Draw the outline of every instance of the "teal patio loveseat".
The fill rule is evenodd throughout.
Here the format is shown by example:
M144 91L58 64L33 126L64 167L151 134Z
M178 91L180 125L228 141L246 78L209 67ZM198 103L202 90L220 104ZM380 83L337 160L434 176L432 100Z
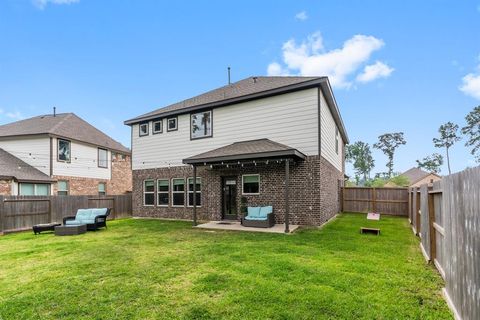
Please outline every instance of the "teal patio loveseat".
M264 206L262 207L247 207L247 215L241 219L241 225L248 227L256 227L267 228L275 226L275 217L273 211L273 206Z
M78 209L76 215L74 216L65 217L63 220L63 224L67 226L70 225L83 225L83 224L87 225L87 230L96 230L102 227L107 227L106 222L112 208L92 208L90 209Z

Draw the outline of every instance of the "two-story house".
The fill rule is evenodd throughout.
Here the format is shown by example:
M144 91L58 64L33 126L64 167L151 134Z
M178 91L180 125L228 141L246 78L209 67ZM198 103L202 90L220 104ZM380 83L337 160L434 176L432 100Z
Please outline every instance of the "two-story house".
M344 182L344 146L349 140L327 77L251 77L126 121L132 131L133 209L135 215L168 218L191 219L194 215L203 220L239 219L242 207L246 205L273 205L277 223L284 223L287 212L291 224L321 225L339 211L339 188Z
M123 194L132 190L131 160L131 154L130 150L74 114L70 113L63 113L38 116L0 126L0 149L14 157L10 157L4 154L0 167L7 169L12 173L4 172L2 182L3 194L22 195L90 195ZM18 179L19 170L13 170L11 163L21 161L22 165L16 167L30 174ZM36 179L29 179L30 175Z

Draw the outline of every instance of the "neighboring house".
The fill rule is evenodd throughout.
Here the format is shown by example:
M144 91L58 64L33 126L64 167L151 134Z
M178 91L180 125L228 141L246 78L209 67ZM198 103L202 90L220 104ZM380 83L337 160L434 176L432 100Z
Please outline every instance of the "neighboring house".
M43 115L0 126L0 148L56 181L52 186L49 193L56 195L88 195L123 194L131 191L132 186L131 171L131 151L71 112L63 114ZM35 190L18 188L9 190L14 194L24 195L33 194L40 194ZM1 167L12 165L2 160Z
M55 181L47 175L39 170L16 157L2 149L0 149L0 195L11 195L26 194L51 195L52 185Z
M348 138L327 77L251 77L140 116L124 122L132 129L133 207L134 215L183 219L192 219L194 204L198 218L204 220L239 219L244 199L249 206L273 205L277 223L283 223L287 203L289 203L290 223L299 224L321 225L339 211L339 188L344 182L344 148ZM196 182L197 197L194 203L193 167L198 178ZM285 184L287 171L289 175L288 189Z
M408 178L410 183L408 187L418 187L424 184L431 184L436 181L441 180L441 176L437 175L439 174L431 173L427 172L415 167L414 167L410 169L401 174L402 175Z

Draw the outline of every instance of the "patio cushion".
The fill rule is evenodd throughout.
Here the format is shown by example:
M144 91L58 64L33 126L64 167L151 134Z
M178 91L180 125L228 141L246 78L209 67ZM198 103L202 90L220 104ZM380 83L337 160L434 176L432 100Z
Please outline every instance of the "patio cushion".
M249 207L247 208L248 212L248 216L253 217L259 217L260 211L261 208L259 207Z
M260 208L259 217L265 218L266 219L268 214L270 214L274 211L273 210L272 206L265 206Z
M244 218L247 220L251 220L260 221L267 220L267 219L266 215L265 217L247 216Z
M78 209L76 216L76 220L89 219L90 219L91 211L91 209Z
M107 212L107 208L94 208L96 209L91 209L90 219L95 219L95 217L101 215L105 215Z
M95 222L95 220L93 219L85 219L81 220L81 223L84 224L94 224Z
M84 224L81 221L77 220L67 220L65 223L65 225L79 225Z

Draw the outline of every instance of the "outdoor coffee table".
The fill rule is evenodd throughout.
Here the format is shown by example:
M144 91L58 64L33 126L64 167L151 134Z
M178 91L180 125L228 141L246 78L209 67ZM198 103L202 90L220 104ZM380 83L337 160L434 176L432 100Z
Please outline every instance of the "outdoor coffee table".
M59 223L47 223L45 224L38 224L33 226L32 228L35 235L45 231L54 231L56 226L61 226L61 224Z
M76 235L86 233L87 229L87 225L85 224L81 224L83 225L72 225L56 226L55 229L55 235L61 236Z

